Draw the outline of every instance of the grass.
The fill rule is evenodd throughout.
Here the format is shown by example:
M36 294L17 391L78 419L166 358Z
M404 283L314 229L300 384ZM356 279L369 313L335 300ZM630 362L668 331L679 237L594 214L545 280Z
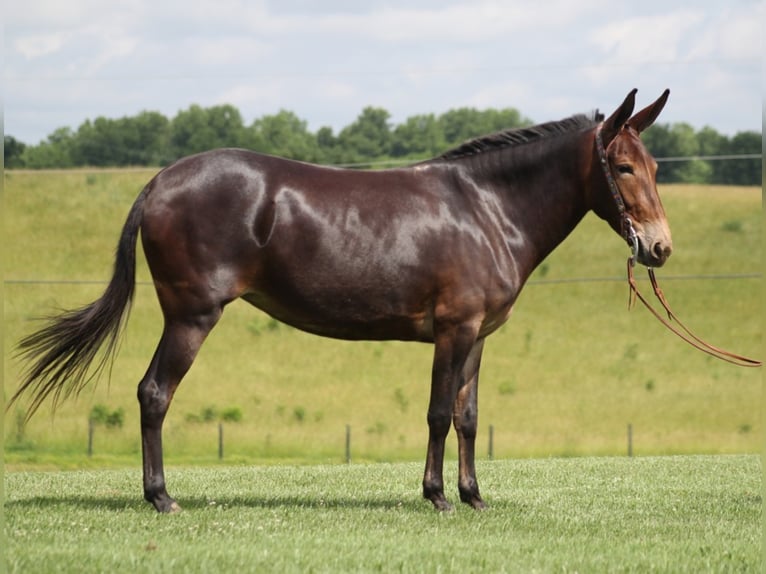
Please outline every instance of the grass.
M158 515L139 497L140 472L135 470L12 473L5 476L8 572L238 572L535 572L757 572L761 566L761 470L758 456L736 456L548 459L482 462L478 469L484 494L492 508L480 514L463 505L450 514L434 513L418 493L422 466L416 463L362 465L172 468L168 478L185 511L177 515ZM453 464L446 468L452 480L457 475Z
M760 369L741 369L704 356L673 337L642 309L626 311L627 287L622 281L559 282L575 278L623 277L627 250L622 241L596 216L589 216L532 277L507 325L488 339L482 364L480 392L480 456L486 453L487 427L493 424L495 458L625 454L627 424L634 425L634 451L640 455L691 453L751 453L760 450L762 433ZM282 461L332 463L344 460L345 426L351 425L354 461L422 461L427 435L425 420L432 348L427 345L392 342L347 343L314 337L277 324L243 302L234 302L211 335L175 397L165 425L165 452L169 464L217 464L217 424L192 421L203 412L240 409L242 421L225 424L227 463ZM15 343L34 328L33 318L57 308L80 306L100 296L111 269L115 243L129 206L152 172L6 172L4 206L5 227L4 392L7 399L17 387L22 366L10 356ZM675 239L675 254L658 274L674 310L696 331L714 344L756 357L761 357L761 280L754 278L672 280L673 276L751 274L760 271L761 203L759 189L670 186L661 190ZM149 362L161 329L161 317L147 270L141 261L135 307L111 378L63 405L53 418L45 408L23 428L16 424L23 411L11 410L5 418L5 461L8 469L140 466L139 423L135 389ZM97 429L92 459L86 456L88 414L95 405L125 412L123 429ZM456 446L450 439L447 457L454 459Z

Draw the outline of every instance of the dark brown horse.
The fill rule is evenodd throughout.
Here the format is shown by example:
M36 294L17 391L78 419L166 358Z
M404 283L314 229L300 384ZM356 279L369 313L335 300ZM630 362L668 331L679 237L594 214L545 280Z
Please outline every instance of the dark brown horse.
M435 348L427 420L430 429L422 493L439 511L452 508L445 497L442 471L446 435L453 423L459 440L459 499L477 509L483 508L474 466L478 376L484 340L508 319L521 288L534 269L574 228L591 209L632 245L639 263L660 267L671 253L671 237L655 183L656 164L638 137L654 121L667 101L667 91L654 103L633 116L635 89L609 118L580 116L476 139L435 159L404 168L381 171L355 171L316 166L237 149L220 149L181 159L157 174L137 197L121 233L112 280L101 298L84 308L63 313L21 342L21 351L33 362L13 401L26 391L34 393L29 415L50 395L55 402L79 390L111 360L134 289L136 243L139 232L164 317L164 331L147 371L138 386L141 420L144 496L158 511L173 512L180 507L167 493L163 469L162 424L173 396L204 340L230 302L240 297L281 321L314 334L344 339L391 339L432 342ZM108 349L95 370L89 368L104 344Z

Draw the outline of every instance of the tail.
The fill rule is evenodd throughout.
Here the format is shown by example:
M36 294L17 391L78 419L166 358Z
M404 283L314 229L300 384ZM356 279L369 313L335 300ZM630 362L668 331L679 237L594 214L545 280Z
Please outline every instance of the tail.
M135 288L136 244L143 211L143 204L149 188L145 188L135 202L124 225L117 248L113 274L109 284L101 298L84 307L49 317L44 327L21 340L18 346L18 356L24 361L30 362L21 385L9 402L6 410L25 393L32 393L32 399L27 411L28 420L48 397L52 396L54 410L60 401L78 393L91 381L97 378L106 366L112 363L117 350L121 332L128 315ZM95 368L91 369L100 349L105 345L105 353L97 360Z

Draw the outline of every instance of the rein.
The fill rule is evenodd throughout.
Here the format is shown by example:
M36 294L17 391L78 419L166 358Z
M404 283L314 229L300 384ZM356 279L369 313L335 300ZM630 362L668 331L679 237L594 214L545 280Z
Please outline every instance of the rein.
M603 124L599 124L596 130L595 140L600 163L607 181L608 186L619 211L621 223L621 234L631 248L631 255L627 261L627 277L630 290L628 306L631 310L637 299L668 329L696 349L722 360L739 366L750 367L762 367L762 362L718 348L701 339L680 321L669 305L658 283L653 268L647 267L648 274L654 294L667 314L668 318L664 318L639 291L633 272L637 259L639 246L637 234L626 211L624 201L611 171L601 134Z

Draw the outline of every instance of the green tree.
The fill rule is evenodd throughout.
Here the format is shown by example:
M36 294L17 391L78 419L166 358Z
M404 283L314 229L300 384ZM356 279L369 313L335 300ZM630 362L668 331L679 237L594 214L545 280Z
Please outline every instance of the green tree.
M154 111L144 111L134 117L121 119L119 126L123 134L124 156L121 160L123 165L145 165L158 166L167 163L171 157L171 152L169 148L169 139L170 121L161 113Z
M248 132L247 143L248 148L267 153L304 161L320 161L321 155L316 137L309 132L306 122L290 111L282 110L277 114L265 116L255 121Z
M416 159L435 156L471 138L533 123L513 108L478 110L474 108L452 109L437 117L433 114L414 115L395 127L390 124L390 115L384 108L366 107L354 122L335 135L331 127L322 127L314 135L308 130L307 123L292 112L284 110L258 119L245 128L239 111L229 104L206 108L193 104L170 121L158 112L144 111L134 116L115 119L100 117L83 122L75 133L68 127L59 128L37 145L26 145L11 136L5 136L4 160L6 167L57 168L88 166L162 165L182 156L220 147L245 147L267 153L320 163L362 163L394 157ZM658 175L658 182L712 183L742 185L761 185L762 165L758 158L723 160L679 159L697 156L760 154L762 147L761 134L753 131L737 133L731 140L707 125L697 133L688 123L656 124L643 133L643 139L650 152L658 159L679 158L675 161L662 161Z
M163 163L171 156L167 147L169 121L161 113L144 111L136 116L113 119L98 117L94 121L86 120L78 129L73 139L72 157L74 165L107 166L155 165Z
M98 117L92 121L88 119L80 125L73 139L72 146L72 159L74 165L103 167L107 166L120 165L119 158L123 151L123 147L116 121L103 117Z
M321 161L325 163L336 163L340 161L337 157L338 152L337 148L338 142L332 128L327 126L323 126L318 131L316 135L316 139L319 150Z
M339 158L341 162L352 163L370 161L384 157L389 154L392 134L389 123L390 113L383 108L366 107L353 123L342 130L338 137Z
M436 117L432 114L412 116L394 129L392 137L391 152L392 157L405 157L409 156L424 157L429 157L437 155L445 149L444 136L443 131Z
M223 147L238 147L243 145L246 138L245 130L240 112L234 107L230 105L223 105L207 108L194 104L187 109L179 112L171 122L170 131L170 142L174 157L180 157L212 149Z
M532 124L531 120L522 116L516 109L510 108L499 110L492 109L481 111L474 108L464 108L450 110L439 117L446 145L450 147L454 147L470 139L504 130L521 127Z
M654 157L660 159L666 158L670 161L661 162L656 181L663 183L677 182L682 183L706 183L712 175L712 169L709 163L701 160L687 160L679 161L675 158L685 158L699 155L699 143L691 125L684 123L671 124L656 124L647 130L642 137L647 148Z
M25 166L32 169L59 168L73 167L73 164L71 152L74 139L74 135L71 129L67 127L63 127L55 130L46 140L35 146L27 146L22 153L22 161Z
M734 159L718 162L723 164L720 169L723 182L733 185L762 185L762 162L760 158L751 159ZM760 133L749 131L737 133L729 142L725 153L732 155L762 154L762 137Z
M4 167L10 169L15 168L24 167L23 154L26 147L26 144L9 135L4 135Z
M696 133L698 144L698 152L700 156L713 157L727 154L729 140L726 137L707 125L706 126ZM710 168L710 176L707 183L725 183L725 173L722 171L725 167L726 161L708 160L707 162Z

